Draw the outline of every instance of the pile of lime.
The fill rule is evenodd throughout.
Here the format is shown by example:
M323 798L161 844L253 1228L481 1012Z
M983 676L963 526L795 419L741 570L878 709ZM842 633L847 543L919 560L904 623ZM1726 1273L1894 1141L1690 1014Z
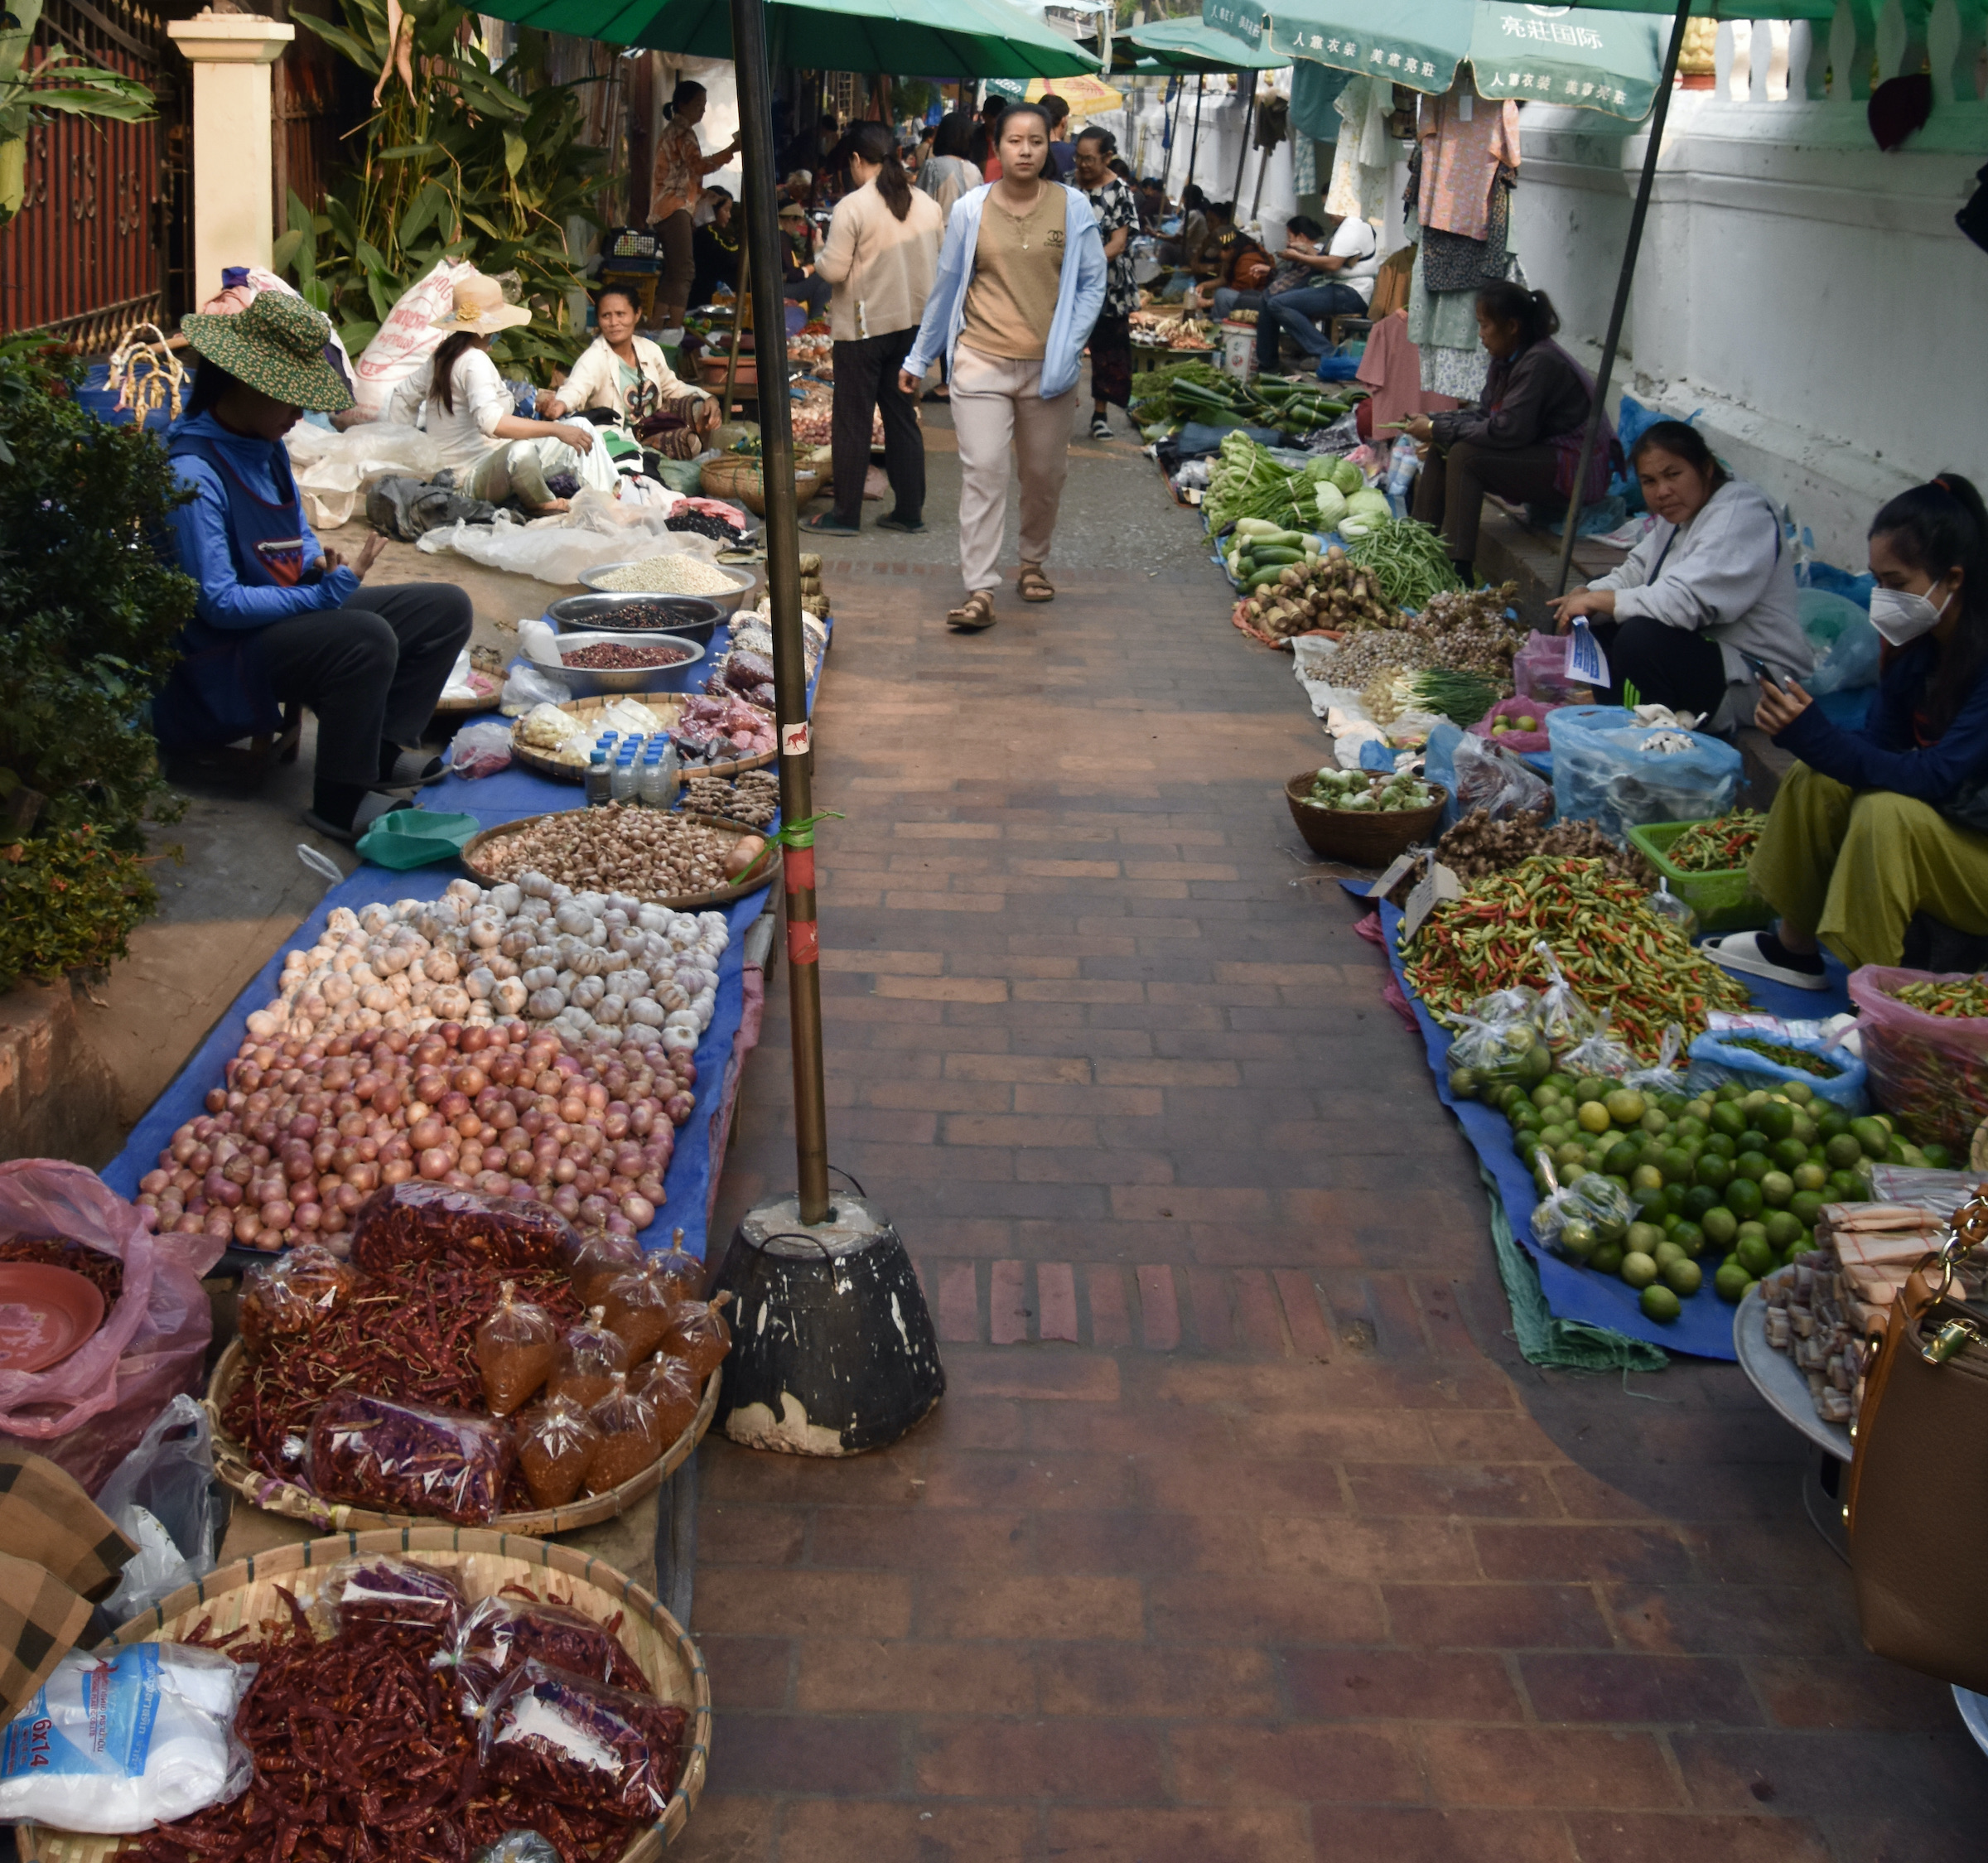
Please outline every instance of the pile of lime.
M1551 1073L1528 1090L1513 1083L1493 1087L1482 1096L1511 1123L1513 1150L1531 1164L1542 1197L1551 1186L1537 1155L1546 1151L1561 1184L1593 1173L1622 1188L1638 1208L1634 1223L1568 1223L1557 1239L1563 1254L1640 1290L1643 1312L1657 1321L1673 1321L1707 1277L1720 1298L1736 1304L1756 1280L1809 1248L1817 1214L1826 1203L1866 1200L1871 1162L1916 1165L1944 1161L1899 1140L1884 1115L1853 1118L1794 1081L1772 1093L1726 1084L1689 1099L1680 1093L1649 1095L1607 1079Z

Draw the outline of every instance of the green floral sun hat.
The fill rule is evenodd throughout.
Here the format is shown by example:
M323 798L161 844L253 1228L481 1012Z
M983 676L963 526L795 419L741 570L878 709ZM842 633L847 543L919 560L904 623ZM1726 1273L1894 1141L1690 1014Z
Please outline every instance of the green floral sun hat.
M264 288L242 311L231 314L190 314L182 319L181 329L192 349L248 385L279 401L309 411L338 413L354 406L354 397L342 374L325 356L333 334L331 321L298 296Z

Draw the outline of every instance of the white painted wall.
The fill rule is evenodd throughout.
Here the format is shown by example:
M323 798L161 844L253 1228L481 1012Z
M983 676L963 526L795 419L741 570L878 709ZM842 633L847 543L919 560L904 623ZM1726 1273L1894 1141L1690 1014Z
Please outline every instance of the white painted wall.
M1674 96L1614 385L1680 417L1699 410L1711 443L1814 532L1819 552L1836 562L1860 567L1868 520L1885 497L1947 466L1988 485L1988 257L1953 224L1988 152L1988 104L1979 100L1981 13L1938 0L1910 31L1897 0L1874 21L1844 0L1832 34L1776 33L1773 72L1749 70L1746 41L1770 43L1768 24L1720 27L1718 89ZM1639 129L1577 111L1533 104L1522 107L1522 164L1513 232L1529 282L1552 293L1570 348L1593 363L1604 333L1647 138ZM1867 84L1825 94L1822 66L1846 71L1918 70L1929 45L1937 99L1930 123L1898 152L1879 152L1866 124Z

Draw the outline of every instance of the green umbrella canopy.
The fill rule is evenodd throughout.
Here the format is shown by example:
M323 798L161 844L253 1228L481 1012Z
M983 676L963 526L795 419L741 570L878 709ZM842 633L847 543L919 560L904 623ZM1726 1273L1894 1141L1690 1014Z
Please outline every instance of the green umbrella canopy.
M1099 60L1048 27L1041 18L1006 0L771 0L765 10L771 64L818 70L900 72L966 77L1059 78L1095 72ZM622 46L647 47L690 56L727 59L734 56L728 0L493 0L481 10L520 24Z
M1233 0L1205 0L1204 16L1209 25L1238 40L1337 70L1377 75L1426 94L1441 94L1451 88L1461 62L1471 60L1476 90L1486 98L1550 101L1588 108L1635 121L1648 114L1662 66L1662 21L1647 13L1509 4L1504 0L1281 0L1267 10L1236 5Z
M1282 68L1292 61L1265 46L1244 47L1231 32L1218 31L1197 20L1177 19L1147 23L1117 36L1113 44L1127 44L1141 55L1136 68L1141 75L1151 72L1169 75L1209 75L1239 70L1267 70Z

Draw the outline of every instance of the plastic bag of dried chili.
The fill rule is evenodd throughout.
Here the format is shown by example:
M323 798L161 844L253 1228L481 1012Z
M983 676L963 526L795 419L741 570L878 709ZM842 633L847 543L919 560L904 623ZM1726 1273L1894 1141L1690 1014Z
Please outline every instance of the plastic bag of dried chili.
M336 1631L351 1637L384 1637L401 1643L449 1642L457 1635L468 1603L450 1574L408 1557L381 1553L347 1559L333 1568L321 1594Z
M488 1418L375 1397L347 1389L333 1393L313 1414L304 1460L305 1476L320 1497L391 1513L437 1516L456 1524L482 1524L497 1513L515 1457L509 1428Z
M357 1279L353 1269L321 1243L309 1243L294 1248L269 1267L251 1270L244 1277L238 1308L238 1325L247 1357L259 1360L270 1340L306 1334L340 1311L349 1301Z
M479 1754L486 1781L496 1780L572 1807L636 1820L653 1820L665 1810L677 1778L688 1716L684 1709L528 1660L506 1677L482 1719Z
M619 1638L604 1625L569 1607L493 1595L477 1602L465 1619L448 1658L454 1669L462 1710L471 1716L489 1702L504 1678L524 1661L535 1661L553 1669L638 1694L652 1693L647 1677Z
M552 1265L577 1246L578 1234L554 1209L534 1202L451 1187L414 1178L397 1185L381 1186L361 1205L354 1219L352 1258L362 1268L380 1272L410 1261L435 1259L512 1270Z

